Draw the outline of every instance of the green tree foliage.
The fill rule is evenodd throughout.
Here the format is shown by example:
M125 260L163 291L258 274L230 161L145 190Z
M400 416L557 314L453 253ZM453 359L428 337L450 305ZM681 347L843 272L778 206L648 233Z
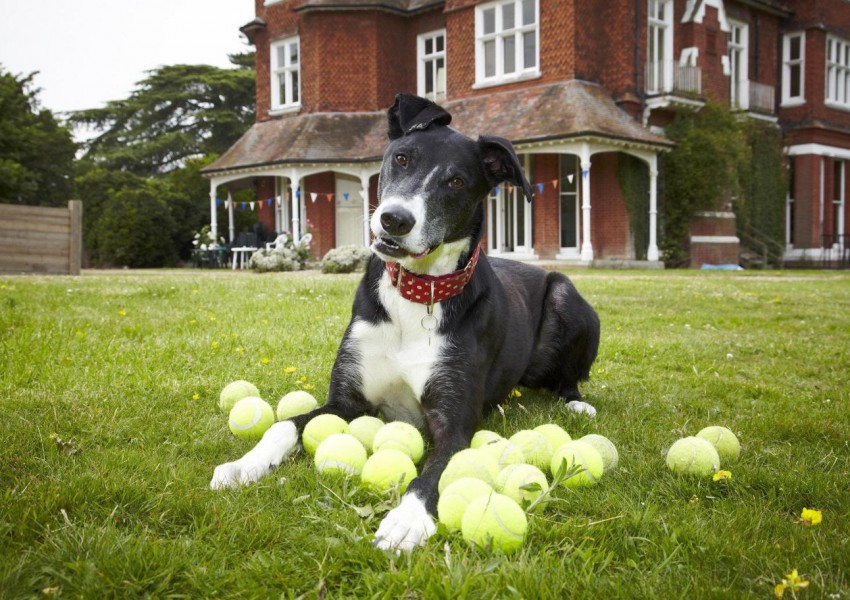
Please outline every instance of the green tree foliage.
M631 233L634 245L635 255L636 260L645 260L649 241L649 203L650 183L649 170L646 162L625 153L619 153L618 158L617 178L623 194L627 209Z
M35 73L25 76L17 76L6 72L0 65L0 202L5 203L50 206L65 205L72 196L72 171L76 148L69 130L60 124L50 110L39 107L38 90L32 87Z
M236 55L229 58L237 68L223 69L206 65L178 65L166 66L150 71L128 98L109 102L105 107L75 112L70 121L78 126L93 129L99 133L85 143L87 156L101 165L145 176L155 176L183 166L187 160L226 151L254 121L255 87L254 69L249 66L253 55Z
M737 228L747 237L766 238L773 241L776 248L784 246L785 230L785 207L787 191L787 172L785 168L781 129L775 125L751 120L747 125L746 133L750 148L751 160L750 166L741 173L741 185L744 195L743 199L736 202Z

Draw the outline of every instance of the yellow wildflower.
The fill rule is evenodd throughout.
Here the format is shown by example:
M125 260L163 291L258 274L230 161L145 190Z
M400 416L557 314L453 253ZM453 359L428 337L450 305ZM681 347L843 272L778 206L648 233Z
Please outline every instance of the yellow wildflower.
M720 470L713 475L713 481L717 482L723 480L731 480L732 476L731 472L726 470Z
M800 519L804 524L815 526L813 525L819 525L822 521L822 513L820 510L805 508L803 508Z
M288 366L284 369L284 373L288 374L295 373L297 369L295 366Z
M306 383L302 385L302 387L305 391L309 391L314 389L316 387L312 384L308 384Z
M264 357L260 359L260 363L263 365L265 365L269 364L270 360L269 358L265 357Z
M517 398L522 396L522 395L521 391L517 388L513 388L511 392L510 396L513 397Z
M198 400L200 399L200 395L199 393L195 393L192 395L192 399L194 400Z
M244 354L245 352L244 348L240 346L235 349L236 354L237 353L240 354Z
M794 598L796 596L796 592L809 586L809 581L801 579L796 568L791 573L787 574L780 583L775 586L774 591L777 598L783 598L785 591L789 590Z
M127 313L125 309L119 309L117 312L118 315L124 317L122 316L126 316Z
M211 348L213 349L217 349L219 345L219 342L217 341L212 341L211 344Z

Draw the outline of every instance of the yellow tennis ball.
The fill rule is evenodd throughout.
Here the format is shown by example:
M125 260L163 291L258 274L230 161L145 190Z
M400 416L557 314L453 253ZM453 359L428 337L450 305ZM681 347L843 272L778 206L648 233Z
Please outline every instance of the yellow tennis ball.
M473 478L461 478L446 487L440 495L437 506L438 520L452 530L457 530L461 529L463 515L471 502L479 497L487 495L493 492L493 488L482 480Z
M236 380L225 386L220 393L219 400L219 407L222 412L229 412L236 402L246 397L261 397L258 388L253 384L244 380Z
M378 450L366 460L361 472L361 481L363 485L378 491L385 491L398 485L400 491L404 491L412 480L417 476L417 470L411 458L402 451L393 449Z
M314 459L315 466L320 473L327 474L333 474L356 475L360 473L367 459L367 453L360 441L352 435L344 433L337 433L325 438L317 447Z
M554 451L546 437L541 432L530 430L521 430L509 438L509 441L520 449L523 453L528 464L531 464L543 470L549 469L553 451Z
M512 499L525 509L547 491L549 486L546 476L539 468L526 464L513 464L501 470L497 478L496 490ZM542 510L547 502L542 501L535 507L535 511Z
M495 432L487 430L479 430L472 437L470 445L471 448L478 448L486 444L503 439L502 436Z
M302 445L307 453L314 455L319 444L328 437L336 433L348 433L348 425L345 420L336 415L330 414L322 414L309 421L305 427L302 434Z
M318 407L318 403L313 395L306 391L302 390L298 390L287 393L279 401L276 410L277 421L282 421L290 418L308 413Z
M236 437L243 439L260 439L267 429L275 422L273 410L269 404L260 398L248 396L236 402L230 410L228 423L231 431Z
M691 436L677 440L670 448L667 453L666 462L669 468L676 473L705 477L712 475L720 468L720 459L717 451L711 443L701 437Z
M699 431L695 436L706 440L714 446L718 453L722 466L737 461L740 455L741 448L739 440L731 430L725 427L719 426L709 426Z
M553 451L558 449L562 445L572 440L571 436L563 428L556 424L550 423L537 426L532 430L538 432L544 435L549 443Z
M470 477L480 479L492 487L494 486L499 469L496 460L480 448L476 449L469 448L459 451L452 456L442 474L438 483L438 490L441 494L445 488L455 481L465 477Z
M367 452L371 452L375 435L384 425L384 421L372 416L363 416L353 419L349 424L349 432L362 443Z
M508 441L509 440L501 439L481 446L478 448L496 459L498 467L500 470L509 465L527 462L525 456L519 448Z
M524 543L528 525L525 513L515 501L504 495L495 492L485 496L479 497L472 501L464 513L461 526L463 538L483 548L492 548L507 554L518 550Z
M582 437L579 441L587 443L594 447L603 459L603 468L604 472L608 472L614 469L618 466L619 457L617 449L611 441L604 436L597 434L589 434Z
M385 425L375 433L372 446L372 450L376 452L385 449L395 449L401 451L410 456L414 463L419 463L424 453L424 442L422 436L416 428L408 423L400 421L395 421Z
M576 473L562 482L564 486L574 488L591 486L596 484L603 474L603 462L601 457L594 447L582 441L573 441L562 445L552 456L550 467L554 475L564 464L567 472L577 469Z

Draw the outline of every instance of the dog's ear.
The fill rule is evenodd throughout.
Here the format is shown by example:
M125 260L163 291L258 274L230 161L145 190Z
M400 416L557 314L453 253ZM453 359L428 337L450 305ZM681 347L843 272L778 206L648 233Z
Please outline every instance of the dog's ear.
M508 182L522 189L526 198L530 203L533 194L531 186L524 175L520 163L511 143L506 139L493 136L480 136L478 140L485 171L493 186L503 182Z
M448 126L452 118L450 114L435 103L423 98L409 94L396 94L395 103L388 111L388 122L389 126L388 133L390 140L394 140L416 131L426 129L432 125Z

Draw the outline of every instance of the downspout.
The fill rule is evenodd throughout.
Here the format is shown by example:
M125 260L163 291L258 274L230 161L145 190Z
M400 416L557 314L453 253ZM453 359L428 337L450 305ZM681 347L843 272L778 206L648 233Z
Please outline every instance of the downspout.
M634 78L636 85L636 94L640 102L640 113L642 120L645 110L645 93L643 87L641 63L640 57L641 53L641 12L640 8L641 4L644 0L634 0L635 16L635 32L634 55Z

